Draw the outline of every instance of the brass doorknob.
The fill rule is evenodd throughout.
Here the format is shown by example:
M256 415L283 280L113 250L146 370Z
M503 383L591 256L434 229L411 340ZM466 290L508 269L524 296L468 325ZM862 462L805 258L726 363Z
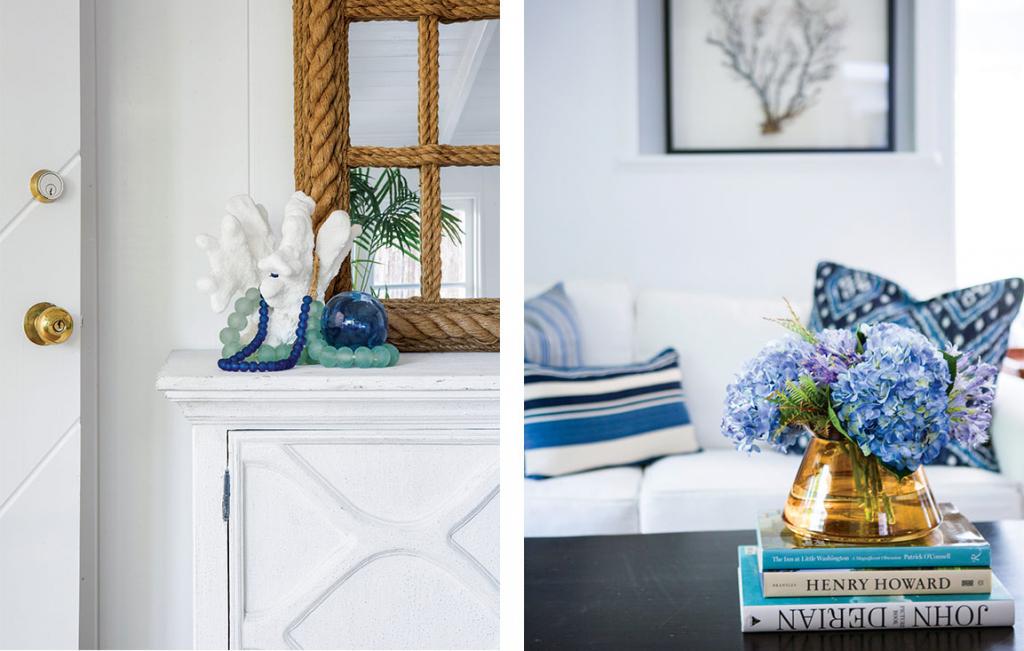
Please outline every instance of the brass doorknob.
M74 329L74 321L70 314L64 309L47 302L42 302L34 305L26 312L24 323L25 333L29 340L38 345L49 345L65 343L71 336Z

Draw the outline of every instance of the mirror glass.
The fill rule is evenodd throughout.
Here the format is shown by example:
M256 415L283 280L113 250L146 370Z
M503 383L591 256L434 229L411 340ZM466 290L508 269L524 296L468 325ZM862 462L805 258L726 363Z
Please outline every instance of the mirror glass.
M418 85L417 26L414 22L381 21L351 24L350 33L351 144L393 147L418 145L417 100ZM372 168L353 171L351 205L354 220L367 228L353 254L353 288L388 298L418 297L420 279L418 223L419 193L419 170ZM440 171L445 233L442 239L442 298L498 297L499 167L451 167ZM499 143L499 40L497 20L442 24L439 29L439 143L462 145Z
M417 110L418 98L417 25L413 22L385 21L351 23L349 30L350 141L354 145L391 146L412 146L418 144Z
M457 144L474 145L499 143L499 56L500 46L498 21L474 21L440 25L439 100L439 143L444 144Z

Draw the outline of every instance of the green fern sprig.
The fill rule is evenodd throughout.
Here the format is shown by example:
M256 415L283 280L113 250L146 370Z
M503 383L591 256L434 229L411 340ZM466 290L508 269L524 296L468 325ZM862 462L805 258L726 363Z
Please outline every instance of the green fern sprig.
M830 425L828 411L829 399L828 390L820 387L808 376L802 376L795 380L788 380L784 387L769 396L769 400L778 405L780 412L780 427L803 425L816 432L825 432Z

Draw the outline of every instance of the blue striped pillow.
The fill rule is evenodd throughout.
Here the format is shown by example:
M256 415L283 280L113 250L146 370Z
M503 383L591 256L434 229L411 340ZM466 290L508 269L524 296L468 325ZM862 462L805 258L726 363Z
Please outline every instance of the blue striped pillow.
M524 307L524 329L525 351L524 358L527 363L533 363L556 368L570 368L582 366L581 347L577 315L565 291L562 283L558 283L542 294L526 301Z
M562 370L527 364L525 368L525 468L527 477L548 477L604 467L637 463L672 454L698 451L699 447L685 403L677 352L670 347L646 363L622 366L582 368L573 370Z

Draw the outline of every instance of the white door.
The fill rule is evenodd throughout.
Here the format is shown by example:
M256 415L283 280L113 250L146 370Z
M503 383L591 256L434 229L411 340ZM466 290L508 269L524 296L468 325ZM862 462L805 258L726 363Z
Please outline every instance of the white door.
M231 431L228 438L231 479L228 544L230 648L371 649L477 649L497 647L499 594L498 571L499 500L496 432L477 430L355 430L328 431Z
M0 2L0 648L77 648L79 603L80 416L80 265L81 215L79 3L75 0L4 0ZM26 335L25 316L30 307L43 301L68 311L75 323L51 318L49 333L72 331L67 342L45 346L32 343ZM63 194L49 204L34 200L29 184L34 173L42 169L55 171L64 182ZM47 183L43 193L55 193L56 184Z

